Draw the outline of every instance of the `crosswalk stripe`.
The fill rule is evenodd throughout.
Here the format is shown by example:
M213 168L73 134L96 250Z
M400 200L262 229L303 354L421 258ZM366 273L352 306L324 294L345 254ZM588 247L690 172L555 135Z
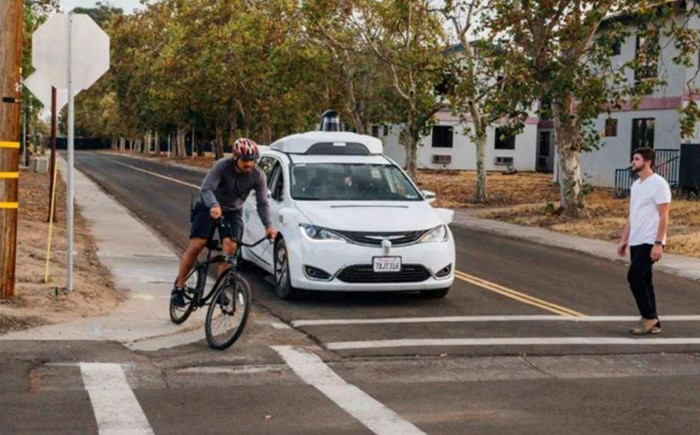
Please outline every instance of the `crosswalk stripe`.
M128 384L125 373L119 364L97 363L81 363L80 367L85 388L88 392L98 426L99 435L117 435L121 434L140 435L153 435L153 431L135 395Z
M346 382L335 373L315 354L300 348L289 346L272 346L277 351L294 372L306 383L314 387L377 435L425 435L425 433L390 409L355 386Z
M645 345L649 346L664 345L691 345L700 344L700 337L684 338L631 338L609 337L519 337L515 338L462 338L440 339L398 339L363 341L331 342L323 345L330 350L352 350L407 347L463 346L541 346L554 345L558 346L565 345L627 345L638 346Z

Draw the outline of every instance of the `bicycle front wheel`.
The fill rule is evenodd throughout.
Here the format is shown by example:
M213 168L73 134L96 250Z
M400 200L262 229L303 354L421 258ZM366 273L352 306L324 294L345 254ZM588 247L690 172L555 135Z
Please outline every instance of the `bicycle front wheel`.
M232 275L229 280L229 284L221 285L213 296L207 312L205 325L206 339L212 349L223 350L231 346L240 336L245 328L250 310L251 300L251 287L245 279L237 275Z

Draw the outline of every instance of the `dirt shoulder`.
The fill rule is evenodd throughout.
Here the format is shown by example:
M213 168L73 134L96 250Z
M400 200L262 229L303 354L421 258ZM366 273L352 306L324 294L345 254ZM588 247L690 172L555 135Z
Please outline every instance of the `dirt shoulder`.
M46 252L49 228L47 220L49 180L48 175L22 171L19 180L19 218L15 297L0 302L0 333L39 325L69 321L77 318L106 315L125 299L125 292L117 292L110 271L100 263L97 254L97 245L76 205L75 218L74 291L69 294L65 292L66 262L66 232L65 223L66 193L65 184L59 175L57 195L57 222L53 228L49 283L44 283Z
M437 192L436 206L457 209L468 209L478 217L503 221L525 226L541 227L556 232L596 239L617 242L629 210L629 199L616 199L610 189L590 188L586 196L586 201L590 214L589 218L577 220L569 219L556 213L559 197L559 188L553 183L551 174L522 172L513 174L489 173L487 180L490 202L483 204L474 202L476 173L472 171L444 171L422 170L417 177L420 188ZM700 201L674 199L671 208L671 223L669 232L667 252L691 257L700 258ZM208 169L214 164L213 156L174 158L150 155L145 157Z

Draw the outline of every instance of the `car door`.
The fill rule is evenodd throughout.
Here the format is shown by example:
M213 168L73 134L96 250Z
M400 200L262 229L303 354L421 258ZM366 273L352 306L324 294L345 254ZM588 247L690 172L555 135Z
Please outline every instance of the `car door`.
M257 212L257 204L255 192L251 191L245 203L243 217L245 228L245 232L244 241L249 243L254 242L261 238L264 234L265 230ZM276 167L280 165L279 161L275 158L271 156L263 156L258 163L258 165L266 175L268 186L268 193L270 188L272 177ZM263 246L268 244L264 243L252 248L248 248L247 252L251 253L255 256L257 260L262 261L262 250Z
M270 213L272 220L272 225L279 229L279 212L283 205L285 188L284 164L278 161L272 172L269 184L269 199ZM273 261L274 249L273 244L265 243L260 245L261 247L260 254L262 259L268 264L272 265Z

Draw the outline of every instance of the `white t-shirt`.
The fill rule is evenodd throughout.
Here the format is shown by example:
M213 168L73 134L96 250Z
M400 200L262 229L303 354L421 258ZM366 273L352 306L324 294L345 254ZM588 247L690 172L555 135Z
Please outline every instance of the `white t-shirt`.
M634 182L631 188L630 207L630 231L629 246L635 246L645 244L654 244L657 238L659 222L659 215L657 205L671 203L671 191L669 186L665 179L657 174L653 174L642 182L640 178ZM664 235L663 244L666 240L666 235Z

